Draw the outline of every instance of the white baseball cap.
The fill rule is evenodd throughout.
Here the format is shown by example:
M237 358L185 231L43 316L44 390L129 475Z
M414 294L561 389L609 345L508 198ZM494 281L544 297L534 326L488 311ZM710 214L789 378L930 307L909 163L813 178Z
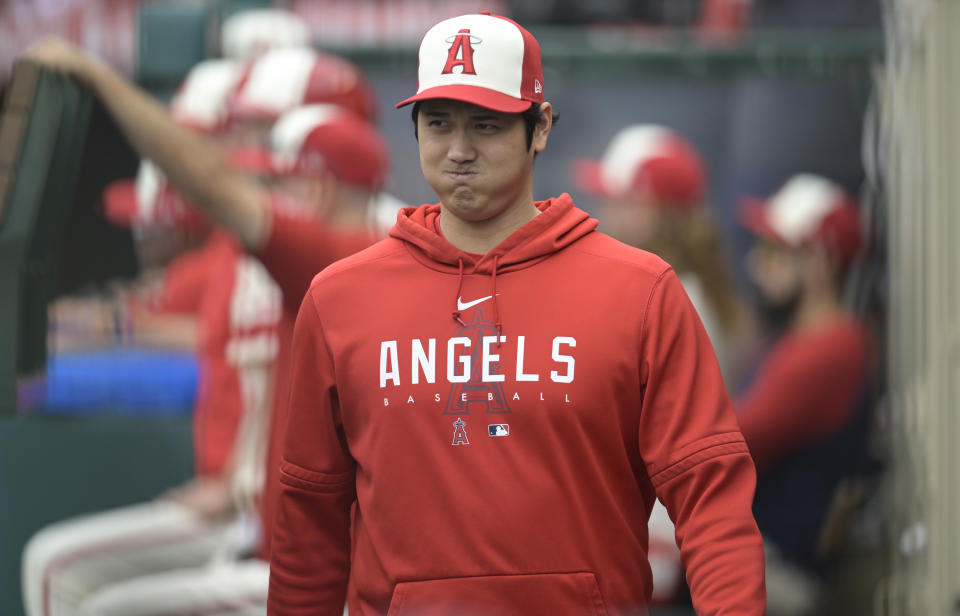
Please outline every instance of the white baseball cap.
M276 176L309 176L328 173L344 183L372 190L379 190L385 182L390 162L388 146L374 126L348 109L332 104L315 104L295 108L279 118L272 128L270 137L271 151L237 151L232 161L235 167Z
M310 31L305 21L297 15L286 10L265 8L242 11L231 15L221 27L221 47L223 55L228 58L240 60L248 60L260 55L271 49L286 47L308 47L310 43Z
M479 14L462 15L439 22L426 32L419 49L418 91L415 95L398 103L397 108L417 101L442 98L463 101L504 113L521 113L532 105L544 102L544 86L539 43L526 29L508 18L483 12Z
M641 124L628 126L622 129L613 137L600 160L580 159L574 164L574 177L581 189L596 196L608 199L626 199L637 197L664 208L683 210L698 206L704 197L707 181L703 162L695 147L676 131L660 125Z
M798 249L811 244L823 245L847 265L858 255L862 241L859 212L856 202L842 187L823 177L811 174L798 174L789 179L777 192L766 201L751 197L744 198L740 206L739 219L743 226L758 236Z
M117 225L139 228L150 227L178 227L190 229L204 229L208 227L207 219L190 205L168 182L161 170L149 160L142 159L135 179L123 179L112 182L104 189L102 196L105 217ZM223 59L203 60L193 67L182 82L170 103L170 115L180 125L205 133L215 133L225 129L229 119L227 103L236 88L243 71L241 63Z
M125 179L112 182L105 187L102 196L105 217L113 223L120 226L138 228L155 227L178 228L192 230L204 230L210 227L204 215L188 204L178 192L169 184L161 171L147 159L142 159L135 180Z
M250 66L230 104L231 118L257 118L274 120L285 112L301 105L319 103L332 103L348 108L369 121L375 121L377 113L377 104L371 87L358 67L344 58L304 48L271 49Z
M225 129L229 119L228 102L238 86L243 72L242 64L232 60L222 59L203 60L190 70L170 103L170 110L173 118L177 123L202 132L212 133Z

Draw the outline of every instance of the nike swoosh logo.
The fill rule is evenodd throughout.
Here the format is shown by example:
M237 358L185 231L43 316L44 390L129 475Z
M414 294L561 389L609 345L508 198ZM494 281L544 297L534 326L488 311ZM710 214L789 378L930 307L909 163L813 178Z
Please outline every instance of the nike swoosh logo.
M487 300L491 299L494 295L490 295L479 299L464 303L461 297L458 297L457 302L458 310L462 311L479 304Z

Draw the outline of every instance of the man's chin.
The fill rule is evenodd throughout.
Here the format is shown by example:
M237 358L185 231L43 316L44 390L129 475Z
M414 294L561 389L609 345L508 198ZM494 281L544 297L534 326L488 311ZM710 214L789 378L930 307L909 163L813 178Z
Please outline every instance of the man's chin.
M788 328L795 315L800 303L800 294L796 293L788 297L773 299L758 293L755 299L759 316L768 331L776 334Z
M442 200L449 210L460 218L466 220L473 222L478 222L484 219L482 201L474 191L466 187L458 187Z

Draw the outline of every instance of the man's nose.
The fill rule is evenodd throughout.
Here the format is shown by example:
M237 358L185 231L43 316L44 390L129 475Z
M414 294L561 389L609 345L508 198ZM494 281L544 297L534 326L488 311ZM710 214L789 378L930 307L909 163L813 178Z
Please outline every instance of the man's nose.
M465 131L461 130L456 132L453 136L449 145L448 152L448 159L459 164L470 162L476 158L476 150L470 137Z

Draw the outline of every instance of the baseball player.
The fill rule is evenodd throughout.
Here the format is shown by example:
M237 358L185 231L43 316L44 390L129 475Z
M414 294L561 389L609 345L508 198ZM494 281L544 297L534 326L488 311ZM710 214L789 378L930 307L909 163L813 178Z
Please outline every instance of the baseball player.
M745 391L734 401L743 433L758 468L758 485L754 513L768 547L767 576L770 583L770 614L816 614L829 548L825 528L833 499L842 481L865 471L871 420L871 390L875 348L867 326L842 304L843 282L863 243L857 203L841 187L826 178L810 174L794 175L769 200L745 199L739 218L758 240L748 255L748 273L765 301L787 317L787 328L772 345Z
M231 133L234 140L227 145L237 148L249 148L253 154L268 146L266 141L273 124L281 114L301 105L320 103L336 104L349 109L361 117L373 122L377 116L376 100L368 81L356 65L341 57L302 47L282 47L269 50L248 63L239 80L239 85L228 101L229 118L234 128Z
M236 542L249 547L250 540L238 535L250 529L234 524L219 534L208 551L199 555L201 562L184 561L180 569L170 571L168 567L142 568L113 583L102 583L75 603L83 610L99 614L126 614L149 613L162 608L167 613L192 613L199 609L262 613L266 598L267 566L263 558L237 562L217 557L217 566L202 571L192 570L227 549L237 550ZM275 128L269 169L260 169L278 176L273 186L281 186L286 182L303 185L312 177L316 194L329 196L344 192L364 195L363 185L380 186L386 169L385 146L370 126L343 108L318 105L295 109L279 119ZM250 495L242 501L249 507L252 500L261 505L270 420L261 414L246 414L237 447L245 451L236 455L236 465L230 475L234 491ZM276 258L284 259L284 246L293 245L305 250L327 237L311 233L315 214L288 197L274 196L278 218L290 225L286 229L307 229L306 233L287 233ZM366 212L348 213L352 206L346 197L336 204L320 199L313 206L341 225L353 224L362 230L359 235L366 238ZM167 500L189 499L193 510L214 518L223 515L222 500L212 489L183 494L169 494ZM291 264L283 278L287 284L308 285L310 265ZM253 312L267 297L254 293L231 303L231 312ZM262 336L250 340L245 350L268 352L284 346L284 338L267 340ZM228 344L228 355L245 351L239 344ZM252 392L264 403L265 387L254 387ZM168 534L166 550L176 552L179 548ZM122 538L128 541L131 530L127 529ZM291 283L299 275L308 279ZM282 374L284 363L282 359L278 367Z
M148 308L140 309L131 297L125 320L130 322L126 343L136 344L161 335L169 338L176 330L170 325L184 318L167 316L166 312L188 313L197 330L187 337L197 354L201 382L194 410L195 478L149 502L53 524L33 536L24 553L22 580L26 614L70 614L82 611L121 582L163 571L206 564L232 540L231 550L248 551L254 548L255 534L235 538L227 536L238 523L237 516L251 513L262 489L247 470L251 458L263 465L262 445L257 445L270 401L271 366L277 350L277 328L281 312L279 291L258 261L246 255L230 235L214 230L201 248L176 258L165 271L160 298ZM136 182L122 181L109 186L104 196L106 214L114 221L141 229L210 229L206 222L192 211L149 162L142 163ZM210 134L223 129L222 114L216 112L215 100L225 105L228 84L221 78L223 63L199 64L187 77L172 104L171 113L181 125ZM246 435L235 450L238 431Z
M742 310L723 256L725 252L720 231L711 217L706 202L708 189L707 174L700 154L692 143L676 131L664 126L649 124L625 126L613 137L599 160L585 159L576 162L573 169L579 187L602 202L601 222L616 239L658 255L673 267L705 326L728 384L735 381L738 354L733 349L735 339L743 337Z
M233 139L227 145L241 150L231 154L232 161L238 168L259 169L263 166L260 155L267 145L265 136L279 115L298 106L320 103L334 104L347 108L373 124L378 118L378 108L372 87L358 67L342 57L309 49L293 47L269 50L252 63L240 78L240 86L228 103ZM368 213L368 225L379 234L385 233L392 225L403 202L381 189L365 207Z
M422 170L441 202L403 210L388 238L323 270L313 281L300 309L293 338L292 377L281 460L279 500L270 563L269 614L339 614L346 598L351 614L643 614L651 597L646 520L658 496L674 520L695 608L701 614L764 614L763 547L750 510L755 482L753 466L704 329L672 269L659 258L606 237L567 195L534 202L531 188L535 154L545 149L552 126L552 107L545 100L539 45L528 31L507 18L481 13L442 21L426 32L419 50L419 90L397 106L412 104Z
M385 180L388 163L387 147L374 128L351 110L329 106L290 110L289 121L278 121L271 138L274 147L268 158L256 152L243 164L267 164L267 171L274 176L270 189L239 172L216 145L176 126L168 114L148 96L101 63L58 41L48 41L33 48L28 55L32 60L66 71L91 86L140 153L154 161L174 185L214 222L232 233L262 261L281 288L288 319L281 319L272 403L275 410L285 400L289 373L289 341L294 313L314 274L329 264L372 243L377 231L369 227L369 210ZM142 581L134 580L93 604L100 613L133 614L136 605L155 606L154 598L172 613L195 610L264 610L270 533L263 532L258 558L231 564L228 570L173 572ZM271 522L272 485L279 462L259 467L266 476L266 494L258 511L266 529ZM270 416L270 434L278 434L284 418L274 410ZM268 459L277 449L272 438L265 445Z

